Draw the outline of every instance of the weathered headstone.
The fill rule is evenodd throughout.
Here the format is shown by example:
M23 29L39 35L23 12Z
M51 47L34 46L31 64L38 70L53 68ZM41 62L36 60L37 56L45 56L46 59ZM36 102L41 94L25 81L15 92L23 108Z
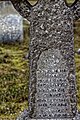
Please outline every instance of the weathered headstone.
M2 2L0 2L0 42L9 42L7 43L18 41L22 41L23 39L23 20L21 16L17 13L15 11L13 8L12 4L10 3L12 2L6 1Z
M29 56L30 62L30 66L29 97L29 107L28 112L27 111L25 116L24 113L20 116L26 120L30 119L34 119L39 120L37 119L45 120L49 119L54 120L80 120L80 116L78 113L76 103L77 103L76 96L76 85L75 72L74 51L74 40L73 25L73 21L77 20L80 16L80 0L76 0L76 2L72 5L68 7L65 1L66 0L38 0L37 4L33 6L32 6L25 0L18 1L18 0L14 1L12 0L12 2L14 6L20 13L23 17L27 18L30 22L30 46L29 50L30 54ZM21 117L20 120L22 120Z

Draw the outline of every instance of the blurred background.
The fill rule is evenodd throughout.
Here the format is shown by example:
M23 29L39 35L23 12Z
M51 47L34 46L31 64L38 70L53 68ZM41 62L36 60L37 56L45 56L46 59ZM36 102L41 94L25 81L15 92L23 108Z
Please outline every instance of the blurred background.
M29 22L21 17L18 12L14 9L10 2L1 2L0 5L0 120L16 120L16 118L22 111L28 107L28 92L29 74L29 62L27 58L28 53L29 49L29 39L30 41L29 34ZM77 106L80 111L80 55L76 52L75 54L76 72L77 90L77 99L78 101ZM80 47L80 20L79 20L74 23L74 28L75 46L75 51L78 51L79 51ZM31 4L35 4L37 2L34 0L28 0ZM75 1L73 0L67 0L68 5L69 4L71 4Z

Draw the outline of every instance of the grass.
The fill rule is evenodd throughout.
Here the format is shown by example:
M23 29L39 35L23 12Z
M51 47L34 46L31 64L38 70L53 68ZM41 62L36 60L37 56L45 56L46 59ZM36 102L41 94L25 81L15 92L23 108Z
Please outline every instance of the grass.
M28 23L24 21L24 39L22 43L6 44L0 44L0 120L15 120L16 118L21 112L22 111L28 107L28 89L29 71L29 64L27 59L25 59L26 54L28 53L29 45L29 35L28 33L29 27ZM80 56L76 54L75 55L76 70L77 86L77 94L78 104L77 104L79 111L80 109ZM75 21L75 26L76 26L74 30L75 34L75 50L79 50L77 49L80 48L80 21L79 19L76 23Z
M29 70L29 66L28 61L25 57L28 52L29 39L28 34L29 25L24 21L24 39L22 43L17 43L19 42L12 44L0 44L0 120L2 119L3 120L7 119L8 116L8 120L9 120L9 116L11 116L10 119L11 120L16 117L19 113L19 112L25 110L23 109L28 107L27 103L28 97L28 86Z
M77 89L77 97L78 103L77 104L79 112L80 110L80 55L75 54L75 58L76 68L76 75ZM75 42L74 40L75 44L75 51L77 51L80 47L80 20L79 20L75 22L75 27L74 31L75 33L74 38L75 36Z

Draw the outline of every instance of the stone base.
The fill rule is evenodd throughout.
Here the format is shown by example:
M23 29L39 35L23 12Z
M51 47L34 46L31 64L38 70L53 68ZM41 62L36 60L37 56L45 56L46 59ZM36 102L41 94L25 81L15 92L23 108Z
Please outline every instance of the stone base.
M63 119L24 119L27 120L80 120L80 118L76 119L77 118L71 118L69 119L65 118Z
M58 119L60 118L56 119L25 119L27 118L23 119L19 119L22 120L80 120L80 117L75 117L77 118L68 118L60 119L62 118Z
M28 120L73 120L71 118L69 119L63 118L65 119L25 119Z
M80 120L80 112L77 112L75 117L73 118L62 118L58 119L60 118L56 118L52 119L54 118L50 119L45 119L47 118L43 119L33 119L29 118L28 113L29 113L28 110L24 110L21 114L16 120Z
M80 120L80 117L76 117L75 118L71 118L69 119L67 118L61 119L62 118L58 119L60 118L56 119L34 119L22 118L18 118L15 120Z

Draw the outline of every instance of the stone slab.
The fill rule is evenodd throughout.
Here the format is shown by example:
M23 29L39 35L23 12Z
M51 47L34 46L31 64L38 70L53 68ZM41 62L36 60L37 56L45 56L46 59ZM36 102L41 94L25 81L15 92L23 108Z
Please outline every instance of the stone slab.
M0 42L6 42L4 43L9 42L7 43L18 41L22 41L23 39L23 20L21 16L15 12L15 13L14 15L14 10L10 8L12 8L12 4L8 1L9 2L5 1L4 2L0 2Z
M74 50L74 35L73 26L74 20L77 20L80 16L80 0L76 0L75 4L69 7L66 3L65 0L38 0L38 2L33 6L30 5L29 2L24 0L15 2L12 0L12 4L13 2L15 8L19 11L22 16L30 21L30 40L29 53L30 66L29 95L29 100L28 98L29 103L28 114L26 114L23 119L19 119L21 120L25 119L26 116L26 120L29 118L34 118L42 120L45 119L49 118L48 119L56 118L53 120L59 120L64 117L64 120L68 120L70 118L74 118L78 120L77 115L77 107L76 102L77 104L76 95L76 86L75 71Z

